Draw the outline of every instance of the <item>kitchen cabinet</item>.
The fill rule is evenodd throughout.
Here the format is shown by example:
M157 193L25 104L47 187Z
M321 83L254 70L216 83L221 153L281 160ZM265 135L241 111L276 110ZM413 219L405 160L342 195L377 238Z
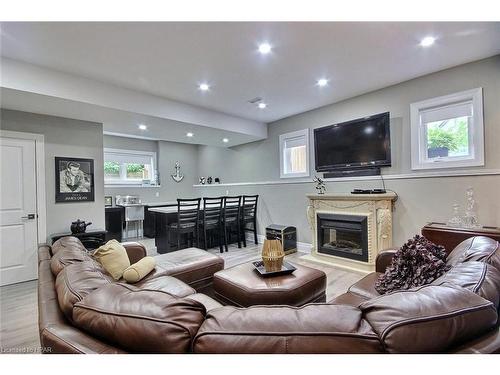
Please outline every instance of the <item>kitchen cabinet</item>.
M106 242L112 239L116 239L118 242L122 242L122 233L124 226L124 207L105 207L105 218L106 238Z

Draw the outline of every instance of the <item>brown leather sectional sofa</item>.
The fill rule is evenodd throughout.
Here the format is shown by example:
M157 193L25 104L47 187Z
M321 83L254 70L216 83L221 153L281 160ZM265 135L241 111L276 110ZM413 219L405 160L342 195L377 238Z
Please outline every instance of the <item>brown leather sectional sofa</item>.
M474 237L463 242L449 255L447 261L453 268L430 285L380 296L373 288L377 277L390 262L395 250L386 250L377 257L377 272L368 275L350 288L348 292L325 304L309 304L302 307L276 306L257 306L246 308L223 306L210 297L211 275L224 267L222 259L198 249L189 249L162 255L155 270L139 283L132 285L113 281L100 266L89 256L76 238L68 237L57 241L51 248L44 246L39 249L39 323L41 344L53 353L114 353L135 352L158 353L430 353L438 352L459 353L500 353L499 307L500 291L500 251L498 242L485 237ZM145 256L145 250L140 244L125 244L131 263Z

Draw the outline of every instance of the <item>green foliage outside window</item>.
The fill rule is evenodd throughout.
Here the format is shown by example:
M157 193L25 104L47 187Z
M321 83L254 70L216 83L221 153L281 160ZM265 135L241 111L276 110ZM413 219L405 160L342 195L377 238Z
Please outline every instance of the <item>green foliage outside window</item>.
M443 147L456 154L459 155L467 154L469 146L468 131L468 118L466 117L459 118L436 122L429 123L427 129L427 146L429 149Z
M133 163L125 163L126 177L128 179L145 179L149 178L149 172L147 166L143 164ZM109 178L120 178L122 165L120 163L107 161L108 162L104 162L104 168L105 176Z
M428 129L428 148L444 147L451 151L454 151L458 149L457 139L456 139L455 135L445 130L438 128Z
M127 178L143 178L145 167L143 164L129 163L126 168L127 174Z
M120 173L120 167L119 163L115 162L104 162L104 169L105 175L110 176L115 176L119 177Z

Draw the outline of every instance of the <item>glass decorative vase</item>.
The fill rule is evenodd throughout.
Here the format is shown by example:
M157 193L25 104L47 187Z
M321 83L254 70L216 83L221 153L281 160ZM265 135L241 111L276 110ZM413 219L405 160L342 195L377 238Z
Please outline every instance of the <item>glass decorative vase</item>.
M466 207L465 214L463 220L463 226L467 228L476 228L480 227L478 220L477 209L476 203L474 197L474 192L473 188L468 188L466 191Z
M454 227L460 227L463 225L463 221L461 216L460 215L460 205L455 203L452 207L453 207L453 215L447 222L447 226Z

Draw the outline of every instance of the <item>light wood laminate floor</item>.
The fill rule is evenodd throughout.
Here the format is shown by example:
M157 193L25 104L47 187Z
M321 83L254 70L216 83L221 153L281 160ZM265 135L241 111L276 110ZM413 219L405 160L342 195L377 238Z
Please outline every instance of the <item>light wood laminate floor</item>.
M0 353L38 353L40 349L38 333L37 284L36 280L27 282L0 287ZM301 259L302 253L297 253L286 256L287 261L319 269L325 272L327 279L327 301L345 292L348 287L363 277L363 274L347 271L337 268L307 261ZM247 247L238 249L236 245L231 245L228 252L221 254L217 248L207 250L212 253L223 257L225 261L225 267L229 268L242 263L260 259L261 247L249 242ZM154 239L138 240L148 249L148 255L157 255L154 245Z

